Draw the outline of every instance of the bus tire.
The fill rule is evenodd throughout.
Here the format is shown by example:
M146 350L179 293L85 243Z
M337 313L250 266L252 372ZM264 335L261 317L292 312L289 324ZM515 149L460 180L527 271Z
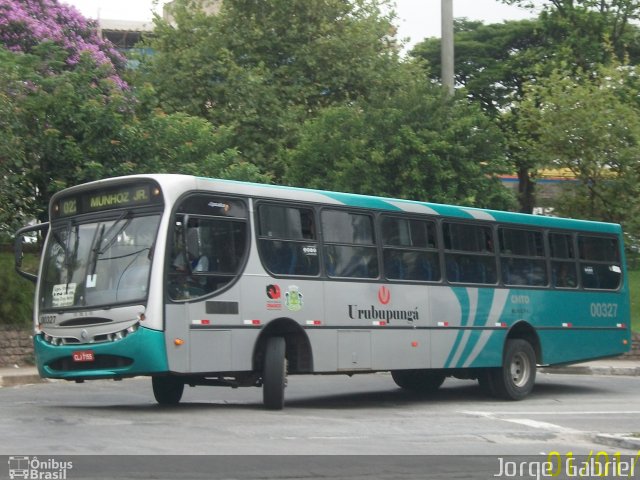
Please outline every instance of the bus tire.
M506 343L502 368L489 369L489 382L493 390L494 396L508 400L520 400L526 397L532 390L535 382L536 372L536 358L534 350L530 343L522 339L509 339Z
M262 379L263 387L263 402L266 408L272 410L282 410L284 406L284 391L286 384L286 357L285 359L286 345L284 337L272 337L267 340L266 345Z
M182 397L184 389L184 383L178 378L170 376L163 376L161 377L152 377L152 385L154 396L158 404L163 405L177 405L180 401Z
M390 372L394 381L400 388L419 393L432 393L438 390L444 381L445 379L445 374L438 371L424 370L395 370Z

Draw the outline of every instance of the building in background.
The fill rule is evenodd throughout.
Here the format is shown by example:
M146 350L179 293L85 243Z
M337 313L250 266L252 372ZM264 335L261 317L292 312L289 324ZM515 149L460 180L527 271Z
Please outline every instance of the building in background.
M575 175L568 169L542 169L539 173L535 180L535 185L536 206L533 213L541 215L553 215L553 210L552 205L554 199L558 197L564 187L577 182ZM512 190L517 196L518 190L518 179L517 175L501 175L500 179L503 185Z
M144 35L152 34L154 27L153 21L136 21L112 19L101 19L100 17L97 21L98 25L98 33L101 38L109 40L122 53L129 58L129 66L135 69L137 62L131 59L131 53L150 53L149 51L137 47ZM222 4L222 0L200 0L202 9L208 14L213 15L217 14L220 10ZM171 23L173 19L172 13L175 0L165 4L163 7L163 19Z

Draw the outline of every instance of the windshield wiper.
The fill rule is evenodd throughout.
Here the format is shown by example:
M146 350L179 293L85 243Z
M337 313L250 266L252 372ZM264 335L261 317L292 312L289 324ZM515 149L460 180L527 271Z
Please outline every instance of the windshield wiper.
M96 243L97 254L101 255L107 251L111 245L115 242L122 231L128 226L131 221L130 210L122 213L120 217L114 222L104 235L101 235L100 241ZM112 231L114 231L116 226L126 217L126 220L119 229L112 234ZM101 249L101 244L104 239L109 237L111 234L111 237Z
M90 276L94 274L96 269L97 259L100 246L104 237L104 232L105 228L104 224L100 224L94 233L94 237L92 241L91 256L90 265L91 263Z
M94 281L97 267L98 257L106 252L121 233L131 221L129 217L116 232L112 234L118 224L124 219L132 213L129 210L122 213L114 222L105 233L105 224L101 222L94 236L93 247L91 250L90 267L87 279L87 286L92 285ZM112 235L110 239L107 241L106 245L102 246L104 239L109 237Z

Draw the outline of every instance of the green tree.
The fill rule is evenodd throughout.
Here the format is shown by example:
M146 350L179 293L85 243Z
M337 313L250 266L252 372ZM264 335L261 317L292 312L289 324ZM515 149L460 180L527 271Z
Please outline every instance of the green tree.
M234 144L241 156L278 180L284 172L283 152L297 143L298 130L305 120L315 117L322 108L393 90L393 81L399 60L398 47L393 38L392 16L381 13L388 0L268 0L226 0L219 15L208 16L198 9L198 1L180 0L174 9L175 23L170 24L157 18L155 35L149 42L155 53L143 61L143 70L158 92L162 108L169 112L180 111L204 117L216 125L224 125L232 129Z
M607 64L614 60L622 61L626 57L630 57L633 64L637 63L640 56L640 41L637 28L634 24L640 17L640 3L636 0L538 0L534 3L530 0L501 0L507 4L514 4L529 8L542 8L540 19L544 27L544 33L556 46L556 56L562 52L561 60L577 68L588 70L595 64Z
M517 102L522 96L523 84L541 74L541 64L549 54L550 46L542 31L542 23L538 20L509 21L499 24L486 25L479 21L471 21L464 19L456 19L454 24L455 42L455 79L457 84L461 86L469 99L479 102L484 110L494 117L498 117L502 111ZM409 55L424 61L429 68L428 75L431 80L438 81L440 73L440 38L429 38L415 46Z
M496 179L496 173L505 170L501 133L485 114L464 99L452 99L439 88L412 79L390 97L326 109L315 119L309 120L304 126L299 145L290 152L290 159L285 179L292 184L316 188L334 188L345 191L445 203L453 203L506 209L513 207L513 200Z
M630 232L638 234L638 216L640 212L640 162L640 121L638 105L628 100L638 94L635 86L629 91L629 84L636 82L637 72L634 68L612 67L599 67L596 72L574 76L559 71L554 73L547 79L529 85L519 113L518 125L528 149L547 165L571 170L577 180L574 187L565 191L555 204L556 211L562 215L620 223Z
M549 59L554 51L539 19L533 20L511 21L500 24L485 25L481 22L462 19L455 22L455 42L456 48L455 69L456 81L470 100L478 102L500 127L505 138L512 138L517 132L514 120L517 116L518 103L523 97L526 83L544 74L545 69L551 69ZM519 179L518 190L519 211L531 214L535 205L535 178L538 165L537 159L524 150L513 140L504 143L506 155L511 165L511 172L516 173ZM440 39L430 38L413 48L411 55L424 61L434 68L427 73L433 81L438 81L440 60Z
M0 77L3 84L3 104L6 115L1 123L4 145L0 152L2 179L11 190L12 199L6 204L15 217L44 219L47 203L51 195L60 188L96 177L94 171L98 167L116 172L123 167L112 154L111 147L123 118L130 113L130 102L125 92L110 78L111 72L108 66L97 66L88 54L82 54L78 63L73 70L67 69L64 62L67 53L53 43L43 42L30 54L12 53L0 47Z
M62 188L105 177L148 172L185 173L251 180L269 180L254 167L240 160L237 153L230 145L228 129L215 128L205 119L181 113L167 115L155 105L153 89L147 86L138 87L135 92L121 89L109 76L102 76L98 65L86 54L81 55L80 62L70 71L63 62L65 52L54 44L44 42L32 54L14 53L0 48L0 173L0 228L7 236L19 226L33 219L46 220L48 201L53 194Z
M140 107L137 116L123 126L121 150L121 157L126 159L131 166L135 165L135 173L178 173L257 182L270 182L270 177L260 173L256 166L242 160L236 149L231 146L231 132L229 128L215 127L206 119L179 112L168 114L157 108L148 109L154 94L153 88L147 85L137 93L140 101L144 96L148 102L146 108Z
M629 0L600 0L596 1L578 0L555 0L543 2L545 8L537 19L491 25L463 20L456 22L456 79L470 98L480 102L484 110L494 117L508 140L506 153L514 173L518 174L520 211L531 212L535 204L535 183L538 171L543 166L536 155L527 148L528 142L523 141L527 134L518 130L518 110L524 94L524 86L527 82L546 78L555 70L562 68L568 73L580 71L588 73L604 62L628 61L634 64L640 57L640 31L629 21L637 16L637 2ZM429 66L439 67L440 39L428 39L413 50L412 55L426 61ZM437 82L438 70L434 68L428 75ZM504 3L530 5L529 1L506 1Z

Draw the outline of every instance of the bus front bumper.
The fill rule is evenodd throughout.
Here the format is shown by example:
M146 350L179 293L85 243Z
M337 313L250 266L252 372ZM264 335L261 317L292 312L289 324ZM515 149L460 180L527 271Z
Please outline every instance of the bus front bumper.
M34 349L38 370L41 377L72 380L96 379L105 378L121 378L165 372L168 368L163 332L141 327L136 331L119 340L100 343L64 345L53 345L45 341L41 335L34 336Z

